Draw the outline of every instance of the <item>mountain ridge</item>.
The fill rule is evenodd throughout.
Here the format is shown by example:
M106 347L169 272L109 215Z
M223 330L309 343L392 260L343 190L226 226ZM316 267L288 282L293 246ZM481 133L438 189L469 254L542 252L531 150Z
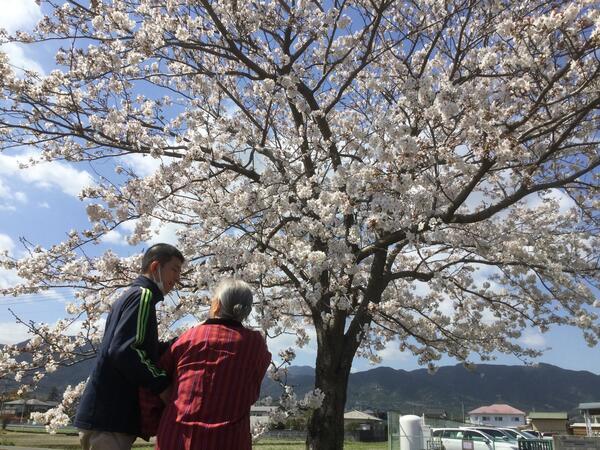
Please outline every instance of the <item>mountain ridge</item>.
M389 410L416 413L432 409L443 409L456 418L479 406L504 402L524 411L561 411L574 412L579 403L600 401L600 375L584 370L565 369L546 363L540 363L535 365L509 365L479 364L469 371L460 364L440 367L434 374L429 374L427 369L404 370L381 366L363 371L351 373L348 386L346 409L367 409L383 411ZM90 359L69 367L59 367L55 372L48 374L38 383L35 395L42 399L52 391L62 391L69 385L74 385L88 377L94 367L95 359ZM290 366L286 382L294 388L299 399L314 387L314 369L310 366ZM261 388L261 397L279 398L282 387L265 376ZM17 384L6 379L2 381L4 391L15 389Z
M452 415L459 416L479 406L497 403L507 403L526 412L536 410L574 412L579 403L600 400L600 376L589 371L565 369L545 363L540 363L534 366L519 366L484 364L477 365L474 370L467 370L461 364L440 367L435 374L429 374L427 369L406 370L380 367L350 374L346 409L398 410L404 412L424 411L430 409L443 409ZM287 382L294 386L299 396L311 389L314 377L295 377L292 369ZM264 380L261 394L275 397L271 380Z

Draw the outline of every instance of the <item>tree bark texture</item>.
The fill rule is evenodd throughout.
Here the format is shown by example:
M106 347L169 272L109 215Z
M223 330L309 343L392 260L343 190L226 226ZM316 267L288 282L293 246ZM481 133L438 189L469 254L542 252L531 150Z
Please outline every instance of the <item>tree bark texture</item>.
M344 336L339 334L335 336L329 336L323 339L322 344L318 346L317 354L315 380L315 387L321 390L326 395L322 406L314 411L308 425L308 431L306 445L306 450L343 450L344 436L344 411L346 399L348 382L352 361L344 357Z

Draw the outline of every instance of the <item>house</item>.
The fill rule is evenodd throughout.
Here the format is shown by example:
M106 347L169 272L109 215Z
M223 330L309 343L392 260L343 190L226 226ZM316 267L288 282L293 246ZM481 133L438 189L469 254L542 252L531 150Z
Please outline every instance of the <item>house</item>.
M352 410L344 414L344 426L346 433L346 435L357 441L378 441L385 440L386 436L385 430L386 424L384 420L370 414L356 410Z
M525 419L526 413L511 406L506 404L494 404L487 406L482 406L473 410L468 412L470 423L480 425L488 425L500 427L515 427L525 425Z
M22 399L6 402L4 402L0 411L0 415L13 416L18 417L21 422L29 419L29 415L33 412L44 412L58 405L58 402L42 401L34 398L32 399Z
M251 428L252 428L259 424L268 424L271 412L273 412L278 408L275 406L264 406L252 405L250 411L250 424Z
M564 434L568 432L568 416L567 412L530 412L527 417L530 427L534 430L544 433L549 433Z
M593 423L590 425L591 435L588 435L587 423L583 422L579 422L570 424L570 434L577 436L600 436L600 423Z
M579 423L572 424L571 429L574 434L590 436L600 436L600 430L599 420L600 414L600 402L594 402L590 403L582 403L578 405L578 408L581 412L584 418L585 433L580 433Z
M359 425L359 428L366 429L371 429L375 425L384 421L377 417L367 413L356 410L352 410L344 414L344 424L346 428L355 428L354 425Z

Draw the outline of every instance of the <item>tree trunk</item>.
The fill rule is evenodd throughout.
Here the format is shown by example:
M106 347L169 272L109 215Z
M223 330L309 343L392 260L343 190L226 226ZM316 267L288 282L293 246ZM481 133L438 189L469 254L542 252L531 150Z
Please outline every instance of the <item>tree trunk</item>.
M309 422L306 446L307 450L343 450L344 434L344 421L343 417L346 399L348 380L353 359L344 358L344 334L333 337L329 336L324 339L320 339L317 352L315 380L315 388L319 388L326 396L321 407L314 411Z

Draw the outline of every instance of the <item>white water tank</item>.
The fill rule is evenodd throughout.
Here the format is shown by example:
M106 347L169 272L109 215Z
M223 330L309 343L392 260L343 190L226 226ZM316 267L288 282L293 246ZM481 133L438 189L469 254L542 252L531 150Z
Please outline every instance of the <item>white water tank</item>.
M399 418L400 424L399 436L400 438L400 450L421 450L425 449L422 426L422 420L419 416L413 415L404 415Z

